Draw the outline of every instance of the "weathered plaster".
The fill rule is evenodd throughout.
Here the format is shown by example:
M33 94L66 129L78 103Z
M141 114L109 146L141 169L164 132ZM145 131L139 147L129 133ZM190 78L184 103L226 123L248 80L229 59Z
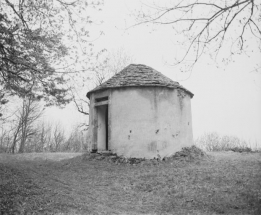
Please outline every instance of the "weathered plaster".
M109 108L109 149L120 155L128 157L142 157L149 158L170 156L183 147L192 145L193 138L192 133L191 111L190 96L180 89L172 89L164 87L127 87L125 88L118 88L95 93L91 94L90 119L90 132L89 134L93 149L103 149L96 145L100 143L97 139L99 129L99 116L97 116L97 107L94 107L95 98L107 95L109 98L108 104Z

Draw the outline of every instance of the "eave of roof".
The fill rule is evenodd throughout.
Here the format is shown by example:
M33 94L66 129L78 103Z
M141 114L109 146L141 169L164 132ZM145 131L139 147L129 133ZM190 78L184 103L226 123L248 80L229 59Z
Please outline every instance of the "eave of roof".
M163 87L181 89L183 90L193 98L194 94L182 86L177 82L176 82L165 76L161 73L152 68L145 65L139 64L130 64L130 65L126 67L121 71L105 82L87 93L87 97L90 98L90 95L95 92L102 91L108 89L118 88L131 87Z

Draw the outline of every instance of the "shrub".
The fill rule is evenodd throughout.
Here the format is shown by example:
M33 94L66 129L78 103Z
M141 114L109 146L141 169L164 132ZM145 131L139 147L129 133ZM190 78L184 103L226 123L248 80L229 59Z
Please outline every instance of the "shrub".
M195 145L207 151L225 151L244 152L252 152L252 150L248 145L248 143L244 140L237 138L239 137L224 135L226 136L222 136L215 132L210 132L212 133L206 133L195 141Z

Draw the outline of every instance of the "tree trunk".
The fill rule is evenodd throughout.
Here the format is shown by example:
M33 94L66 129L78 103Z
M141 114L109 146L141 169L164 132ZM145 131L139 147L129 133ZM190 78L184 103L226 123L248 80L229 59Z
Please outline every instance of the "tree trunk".
M19 131L17 131L14 136L11 148L11 153L15 154L13 153L15 153L15 149L17 141L17 136Z
M23 153L24 151L25 144L26 140L26 136L23 132L22 136L19 149L18 152L19 153Z

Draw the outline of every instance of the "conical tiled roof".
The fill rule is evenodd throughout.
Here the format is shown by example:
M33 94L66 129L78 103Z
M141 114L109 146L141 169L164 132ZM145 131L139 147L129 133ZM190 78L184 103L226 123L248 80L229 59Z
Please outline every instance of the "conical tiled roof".
M177 88L182 89L186 92L191 96L191 99L193 97L193 93L192 93L183 87L177 82L173 81L154 69L145 65L139 64L131 64L125 68L120 72L115 75L111 78L99 86L95 88L87 93L87 97L90 98L90 94L95 92L113 88L134 87L145 87L147 86L158 87Z

